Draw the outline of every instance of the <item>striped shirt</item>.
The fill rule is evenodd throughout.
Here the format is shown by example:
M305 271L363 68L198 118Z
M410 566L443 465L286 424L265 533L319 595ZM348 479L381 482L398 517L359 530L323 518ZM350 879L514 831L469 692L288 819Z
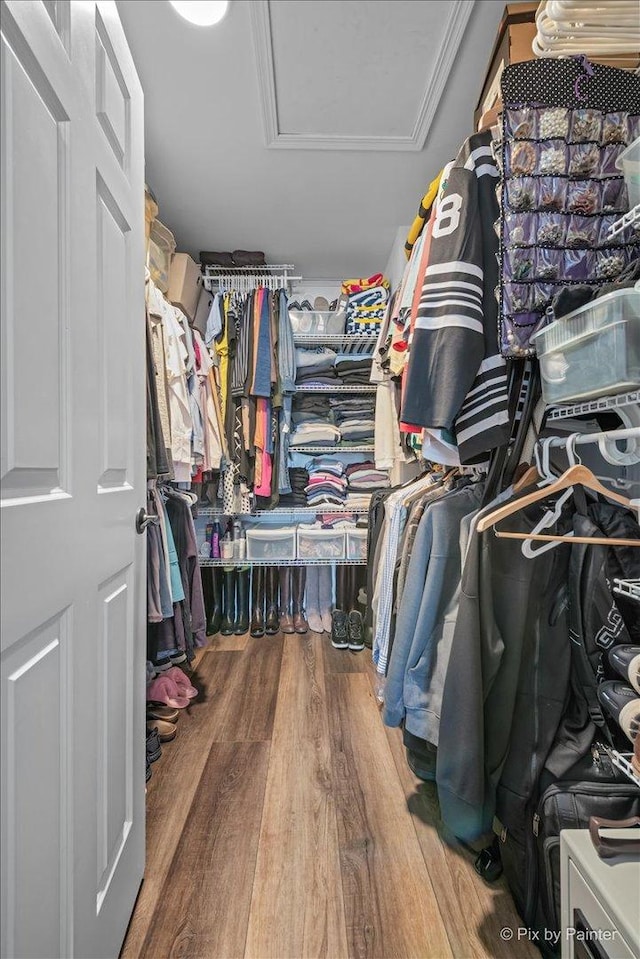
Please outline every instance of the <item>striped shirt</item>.
M402 411L403 422L434 430L445 430L454 435L462 464L485 459L487 452L507 442L509 433L507 366L498 349L496 288L498 281L498 239L493 226L500 213L495 191L498 173L491 149L491 133L475 134L467 140L449 172L432 217L432 232L428 261L422 277L418 277L421 289L407 372Z

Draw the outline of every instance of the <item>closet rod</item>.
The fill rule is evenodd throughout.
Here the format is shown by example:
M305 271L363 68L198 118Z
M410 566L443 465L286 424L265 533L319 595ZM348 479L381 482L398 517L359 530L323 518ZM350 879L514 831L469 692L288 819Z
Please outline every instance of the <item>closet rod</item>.
M616 441L626 439L636 439L640 440L640 428L635 427L633 428L624 428L617 430L613 430L588 434L579 434L575 436L575 441L576 445L580 445L592 443L599 443L603 441ZM566 447L568 437L549 437L544 439L545 443L552 447Z

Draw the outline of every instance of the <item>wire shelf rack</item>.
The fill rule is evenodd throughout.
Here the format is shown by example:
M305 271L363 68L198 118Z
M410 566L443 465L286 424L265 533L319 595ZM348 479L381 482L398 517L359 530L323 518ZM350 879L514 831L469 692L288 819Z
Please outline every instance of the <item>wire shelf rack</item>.
M290 445L289 450L292 453L326 454L341 453L371 453L375 451L375 445L369 444L354 446L342 445L338 444L333 446L302 446Z
M338 385L330 384L322 384L305 386L302 384L296 386L296 393L375 393L377 389L376 384L360 384L354 385L342 384Z
M610 411L640 403L640 391L633 391L628 393L609 397L604 397L568 406L554 406L549 408L547 415L547 421L563 419L604 411Z
M323 346L337 349L345 353L370 353L374 350L377 340L377 334L315 334L295 333L293 339L296 346L306 347Z
M272 566L280 567L287 566L320 566L343 565L367 565L367 559L336 558L318 559L280 559L276 558L264 559L212 559L200 557L199 562L200 567L219 567Z
M639 203L618 219L611 224L608 234L608 238L611 239L624 231L628 228L640 229L640 205Z
M279 507L263 510L258 509L251 512L231 514L219 508L209 507L203 507L198 510L198 515L203 518L235 515L248 519L275 516L280 518L290 516L295 517L299 515L306 517L310 516L327 514L364 515L368 514L369 509L368 505L357 506L324 504L301 507Z
M614 593L630 598L640 603L640 579L629 579L627 580L615 578L614 581Z

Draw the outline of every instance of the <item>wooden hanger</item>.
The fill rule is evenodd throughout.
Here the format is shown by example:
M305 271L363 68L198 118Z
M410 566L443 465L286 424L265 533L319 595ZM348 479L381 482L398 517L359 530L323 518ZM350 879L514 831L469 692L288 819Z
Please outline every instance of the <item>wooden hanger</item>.
M633 509L630 500L606 488L585 465L579 464L570 467L557 480L511 502L500 506L478 520L477 531L482 533L502 520L536 502L543 500L575 485L581 485L628 509ZM516 532L504 532L496 530L496 536L506 538L552 542L572 542L611 546L625 546L640 547L640 539L635 540L609 537L581 537L572 535L560 536L545 534L531 534Z
M533 484L540 482L541 477L536 466L532 465L527 468L519 479L513 484L513 491L516 493L520 493L524 489Z

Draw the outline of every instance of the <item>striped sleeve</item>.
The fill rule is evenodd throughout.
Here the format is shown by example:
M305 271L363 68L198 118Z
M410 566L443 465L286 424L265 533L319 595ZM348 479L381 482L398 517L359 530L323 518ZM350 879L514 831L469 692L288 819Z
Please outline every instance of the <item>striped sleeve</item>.
M457 166L452 168L437 204L433 225L429 261L424 273L407 372L402 412L402 421L427 428L452 430L455 422L484 357L484 325L483 308L484 278L482 254L482 237L477 196L477 181L474 171Z

